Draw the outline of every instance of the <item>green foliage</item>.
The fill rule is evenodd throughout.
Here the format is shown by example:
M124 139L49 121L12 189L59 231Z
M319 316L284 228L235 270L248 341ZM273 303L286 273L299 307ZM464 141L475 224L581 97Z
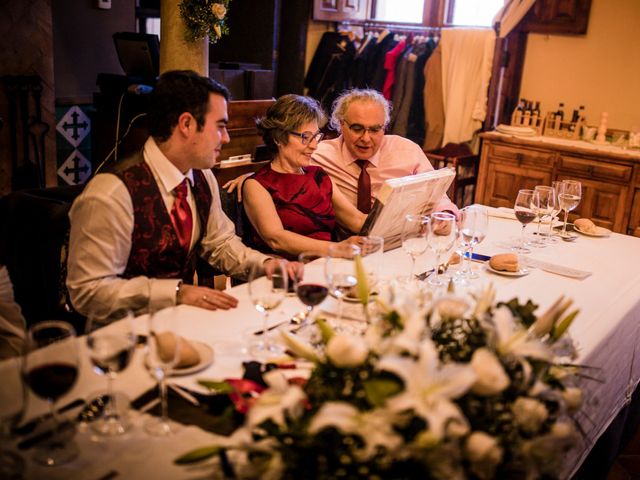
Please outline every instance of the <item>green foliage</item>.
M221 36L229 34L229 29L226 24L226 20L229 8L230 0L183 0L179 5L180 14L185 24L186 28L185 36L188 41L193 42L200 40L208 36L209 42L213 44L217 42ZM220 16L216 14L221 12L221 7L224 7L224 13Z
M432 338L438 350L441 362L468 362L470 361L474 351L486 345L487 340L485 332L476 318L455 318L453 319L444 319L440 325L432 331Z
M533 314L538 307L539 306L528 299L526 304L520 304L517 298L513 298L508 302L498 302L497 307L503 306L507 306L511 311L513 315L521 319L522 323L528 328L536 321L536 316Z

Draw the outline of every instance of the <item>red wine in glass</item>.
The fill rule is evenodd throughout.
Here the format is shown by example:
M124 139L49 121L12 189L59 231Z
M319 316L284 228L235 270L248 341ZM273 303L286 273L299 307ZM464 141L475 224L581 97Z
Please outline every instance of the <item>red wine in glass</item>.
M36 367L27 372L26 379L33 392L40 398L53 402L69 391L75 383L78 375L78 370L77 366L60 362L44 363Z
M527 211L523 211L517 210L515 212L516 217L519 221L521 223L525 225L528 224L534 220L537 216L535 213Z
M298 297L302 303L311 308L319 304L327 297L328 293L328 289L325 285L315 284L310 283L308 284L302 284L297 286L297 290L296 292Z

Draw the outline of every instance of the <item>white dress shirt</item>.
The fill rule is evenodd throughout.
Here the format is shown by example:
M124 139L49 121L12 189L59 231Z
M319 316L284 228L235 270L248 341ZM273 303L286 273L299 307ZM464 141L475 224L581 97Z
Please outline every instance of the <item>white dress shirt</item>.
M11 282L7 268L3 265L0 269L0 359L21 355L24 347L26 332L25 320L21 312L20 306L15 302L12 282Z
M124 183L115 174L98 174L89 183L70 209L71 230L69 250L67 284L73 306L84 315L102 319L107 318L116 310L129 309L138 314L161 309L176 304L176 288L180 279L160 279L143 276L126 279L121 277L126 268L131 250L131 241L134 225L134 211L131 197ZM212 202L207 226L207 234L202 240L203 258L216 268L230 275L245 276L252 263L263 263L268 257L245 246L235 234L234 225L222 211L217 182L211 170L201 170L212 193ZM175 199L172 191L185 177L189 179L188 201L192 210L193 220L192 248L201 230L194 199L191 193L192 170L183 175L164 155L151 137L144 145L143 156L155 179L169 213Z

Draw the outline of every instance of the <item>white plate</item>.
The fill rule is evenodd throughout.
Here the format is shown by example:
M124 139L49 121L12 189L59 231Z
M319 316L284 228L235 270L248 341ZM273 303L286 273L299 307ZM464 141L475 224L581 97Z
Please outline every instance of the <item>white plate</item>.
M349 303L361 303L359 298L358 297L348 296L344 296L342 301ZM378 295L377 291L370 294L369 298L369 302L373 302ZM330 292L330 296L337 298L336 295Z
M485 265L486 269L491 272L499 275L506 276L515 277L519 277L527 275L530 273L530 269L526 268L520 268L518 271L514 272L497 270L491 267L488 262Z
M206 368L213 363L214 356L214 352L211 346L202 342L193 340L189 340L189 342L197 352L199 354L200 360L198 363L192 366L184 368L175 368L170 372L170 376L180 376L192 374L200 371ZM145 357L145 366L150 369L149 363Z
M597 227L597 231L593 233L582 230L576 226L574 224L574 230L582 234L587 236L598 237L607 237L612 233L609 229L602 227Z

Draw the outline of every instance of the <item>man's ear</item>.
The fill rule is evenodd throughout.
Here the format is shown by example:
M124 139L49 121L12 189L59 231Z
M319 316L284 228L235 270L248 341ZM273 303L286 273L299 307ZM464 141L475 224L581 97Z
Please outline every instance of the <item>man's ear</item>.
M195 118L188 112L183 112L178 118L178 122L176 128L181 134L187 136L193 130L197 127L197 123Z

